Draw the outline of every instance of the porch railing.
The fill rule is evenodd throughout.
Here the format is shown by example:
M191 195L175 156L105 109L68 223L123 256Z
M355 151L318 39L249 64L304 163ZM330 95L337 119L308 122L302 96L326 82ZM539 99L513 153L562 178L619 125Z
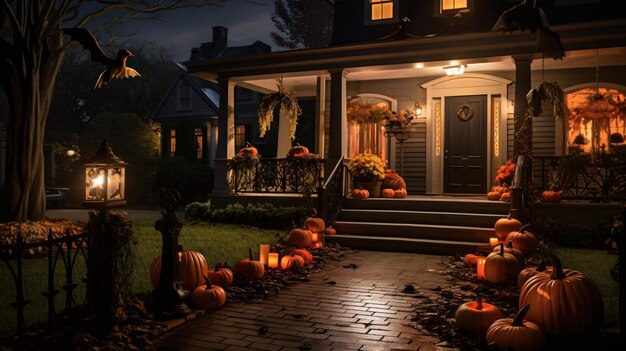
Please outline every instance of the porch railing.
M343 200L347 195L348 183L350 178L350 174L344 162L344 157L338 160L326 181L317 189L318 199L318 216L323 219L328 225L332 225L336 220L339 213L343 205Z
M318 187L323 185L325 159L299 157L278 159L263 159L254 157L252 158L238 158L228 161L229 179L229 184L235 193L245 193L249 192L266 193L289 193L310 194L316 192Z

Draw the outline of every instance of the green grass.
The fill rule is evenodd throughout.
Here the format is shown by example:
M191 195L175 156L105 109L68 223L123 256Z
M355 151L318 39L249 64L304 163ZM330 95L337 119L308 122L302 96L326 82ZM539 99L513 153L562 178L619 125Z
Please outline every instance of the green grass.
M573 269L581 272L594 281L600 290L604 301L605 321L611 323L619 321L618 312L618 287L617 283L611 276L610 271L614 266L617 261L617 255L609 255L605 250L597 250L573 248L557 248L553 250L562 262L563 267Z
M225 224L193 224L185 223L178 241L184 248L195 250L203 253L210 267L218 262L227 262L232 265L237 260L247 256L248 247L252 247L254 255L258 255L260 243L274 243L284 233L279 230L269 230ZM155 230L153 222L137 222L132 225L139 241L134 248L135 258L135 268L132 274L132 282L131 291L137 293L152 291L149 275L151 262L161 251L161 234ZM47 260L40 258L29 258L24 261L24 297L31 300L25 309L25 319L27 324L33 324L47 320L47 301L41 293L47 288ZM15 333L15 310L8 305L15 300L15 290L12 278L4 263L0 263L0 337ZM74 281L80 282L86 275L85 262L79 257L74 273ZM59 289L65 282L65 271L59 261L55 277L55 287ZM85 297L85 288L83 283L75 291L75 298L78 304L82 304ZM65 294L62 290L55 299L55 304L58 312L65 304Z

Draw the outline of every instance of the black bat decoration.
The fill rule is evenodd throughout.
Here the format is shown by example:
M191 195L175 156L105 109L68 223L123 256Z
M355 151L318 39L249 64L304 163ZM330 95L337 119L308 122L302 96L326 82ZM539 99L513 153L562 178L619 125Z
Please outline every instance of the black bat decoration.
M524 0L523 2L506 11L501 15L492 29L493 32L501 31L502 33L528 30L537 35L537 48L543 53L544 57L556 59L562 59L565 55L564 50L559 35L551 30L547 19L542 9L536 6L536 0Z
M100 88L107 84L110 79L118 79L142 76L135 70L126 66L126 60L134 55L129 50L124 49L119 50L116 58L112 59L106 55L91 32L84 28L67 28L62 30L64 34L70 36L71 40L77 42L82 45L84 49L89 51L92 62L93 61L99 62L106 66L105 70L101 73L95 85L94 89Z

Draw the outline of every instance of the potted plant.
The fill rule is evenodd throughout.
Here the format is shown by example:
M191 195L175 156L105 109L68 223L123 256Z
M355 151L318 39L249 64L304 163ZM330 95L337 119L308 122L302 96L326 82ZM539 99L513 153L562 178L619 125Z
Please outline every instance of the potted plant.
M349 168L355 188L360 188L368 190L370 194L370 197L380 197L381 188L382 182L385 177L383 161L376 155L369 153L362 153L356 155L353 160L349 163Z

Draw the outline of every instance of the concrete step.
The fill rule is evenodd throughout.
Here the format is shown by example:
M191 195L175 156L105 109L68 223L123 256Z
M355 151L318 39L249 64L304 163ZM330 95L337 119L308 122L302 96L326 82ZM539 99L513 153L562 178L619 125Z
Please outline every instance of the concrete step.
M398 237L381 237L354 235L342 235L339 234L326 237L326 242L331 243L336 243L346 247L365 250L403 252L424 253L446 255L471 253L475 252L477 247L486 245L486 243L466 241L453 241L441 240L421 239Z
M348 197L344 200L343 209L350 209L389 210L414 211L452 212L459 213L499 214L507 216L510 207L510 203L498 201L493 201L471 198L451 198L447 197L443 198L424 196L416 196L403 199L387 198L379 198L357 199Z
M363 222L348 222L338 221L333 225L338 234L349 235L386 237L398 237L418 239L425 239L447 241L467 241L489 243L489 238L494 236L493 228L442 225L395 223Z
M423 224L478 227L492 228L497 220L506 216L499 214L487 214L471 213L449 212L417 211L393 210L348 209L344 209L339 214L338 221L345 222L363 222L396 223Z

